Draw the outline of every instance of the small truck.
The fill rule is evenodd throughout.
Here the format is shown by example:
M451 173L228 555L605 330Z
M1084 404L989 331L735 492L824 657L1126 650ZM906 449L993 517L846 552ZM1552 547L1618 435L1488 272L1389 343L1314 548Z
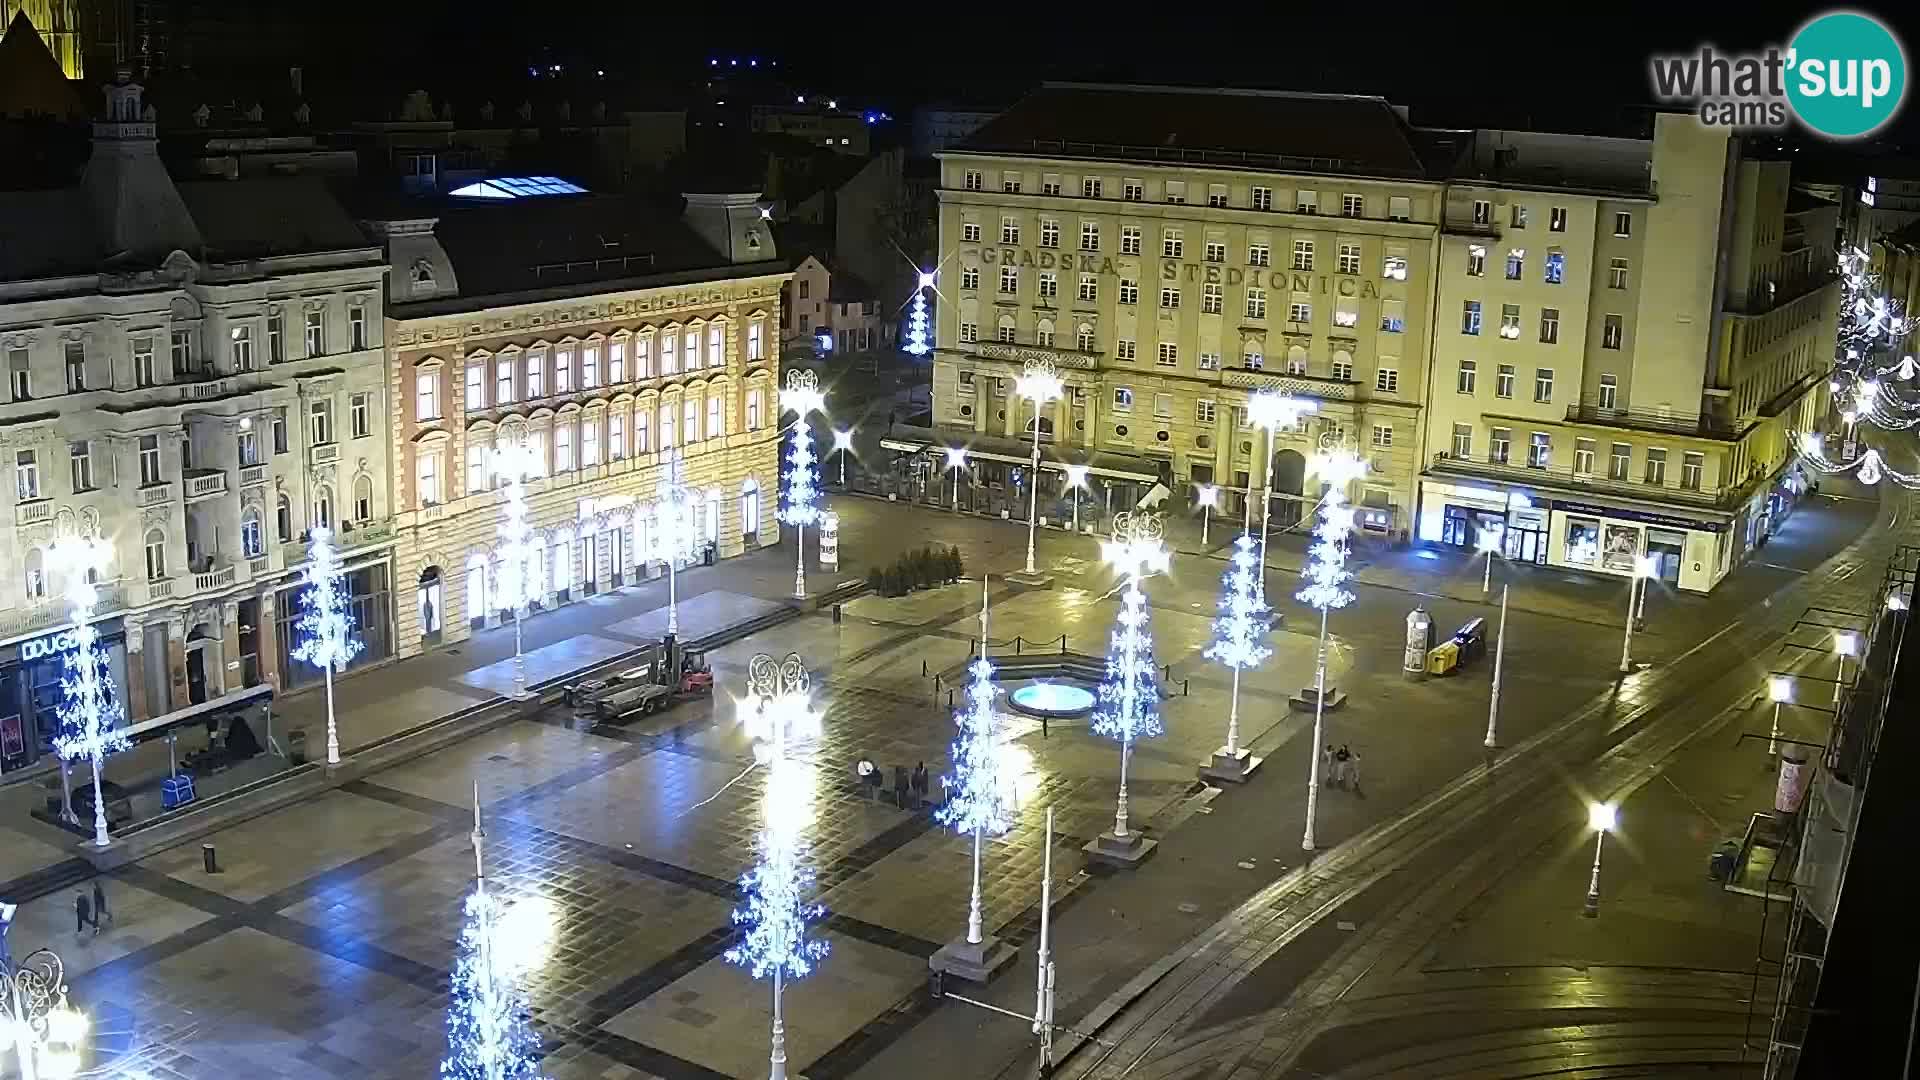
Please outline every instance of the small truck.
M576 718L602 724L618 724L665 709L685 698L712 695L714 682L711 670L703 655L686 651L671 641L648 647L634 666L605 677L573 683L563 688L563 700L573 711Z

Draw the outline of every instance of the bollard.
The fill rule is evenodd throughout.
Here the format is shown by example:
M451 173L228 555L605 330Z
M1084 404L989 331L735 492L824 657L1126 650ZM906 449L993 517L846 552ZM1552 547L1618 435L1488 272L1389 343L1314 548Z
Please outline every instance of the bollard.
M839 602L832 605L832 622L839 625L842 621L842 606Z
M922 676L927 678L928 672L928 666L927 661L923 658L922 665Z
M219 870L215 845L211 843L204 843L202 847L203 865L204 872L208 874L218 874Z
M1182 684L1182 696L1189 696L1189 680L1183 677Z
M947 708L951 711L954 707L954 692L950 689L947 694Z

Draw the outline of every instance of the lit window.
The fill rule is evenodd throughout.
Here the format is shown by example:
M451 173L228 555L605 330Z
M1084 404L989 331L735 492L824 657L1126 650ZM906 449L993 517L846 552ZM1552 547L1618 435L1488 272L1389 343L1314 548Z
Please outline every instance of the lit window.
M440 420L439 398L438 393L439 380L438 371L419 373L416 377L416 420L422 422Z

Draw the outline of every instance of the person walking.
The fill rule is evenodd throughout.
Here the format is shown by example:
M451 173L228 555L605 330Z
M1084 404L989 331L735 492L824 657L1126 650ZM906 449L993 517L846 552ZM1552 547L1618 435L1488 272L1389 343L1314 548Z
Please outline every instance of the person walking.
M1333 786L1336 782L1335 769L1335 752L1332 743L1327 743L1321 753L1321 782L1323 787Z
M908 809L908 796L910 788L910 779L908 770L903 766L894 766L894 784L897 807L903 811Z
M929 794L929 775L923 761L917 764L912 775L911 783L915 809L920 809L927 801Z
M104 918L111 924L114 920L108 906L107 897L100 879L96 877L92 884L92 902L96 932L99 928L100 919Z
M76 915L76 936L78 937L82 935L92 919L92 914L90 902L86 893L76 893L74 904Z
M1365 797L1361 787L1360 770L1360 755L1356 752L1350 752L1347 767L1348 780L1352 791L1363 798Z
M1343 789L1347 787L1349 766L1351 755L1347 746L1343 743L1335 754L1335 773L1336 777L1335 786Z

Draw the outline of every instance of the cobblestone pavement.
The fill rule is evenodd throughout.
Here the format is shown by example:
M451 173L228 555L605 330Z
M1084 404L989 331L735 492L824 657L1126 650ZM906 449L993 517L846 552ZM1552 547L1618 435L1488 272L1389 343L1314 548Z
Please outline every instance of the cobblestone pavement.
M764 1067L768 990L718 959L734 934L727 917L749 855L759 787L748 747L729 704L753 652L799 651L812 667L827 734L814 752L816 820L810 836L834 957L787 998L793 1064L809 1078L906 1075L938 1058L953 1076L989 1076L1014 1055L1026 1029L1008 1020L981 1040L924 1000L925 958L963 928L969 845L920 814L863 798L850 782L855 759L943 769L953 725L931 676L965 661L976 626L977 585L849 604L843 620L807 615L715 652L718 694L628 727L579 732L563 714L513 724L215 835L223 872L207 875L192 847L152 856L107 878L118 920L101 935L67 938L72 896L58 893L25 906L13 948L52 942L67 956L76 996L97 1019L96 1074L130 1078L432 1076L442 1051L446 982L471 871L469 800L476 781L487 810L490 877L529 912L530 990L554 1079L747 1076ZM1228 679L1201 659L1220 563L1185 558L1149 585L1159 660L1169 665L1168 734L1137 751L1130 783L1135 819L1164 841L1161 852L1131 878L1084 871L1078 847L1111 822L1117 751L1080 724L1015 722L1012 747L1023 771L1020 825L987 853L987 924L1018 945L1031 943L1045 808L1059 812L1054 854L1066 1007L1086 1009L1299 858L1299 801L1308 719L1286 710L1284 698L1312 679L1313 627L1273 588L1293 622L1275 635L1276 657L1243 682L1242 728L1270 762L1248 787L1221 795L1194 783L1194 768L1224 734ZM1471 764L1457 750L1485 730L1485 667L1458 679L1406 684L1397 674L1405 590L1371 586L1334 621L1330 671L1355 697L1331 730L1363 750L1369 773L1367 798L1332 792L1322 803L1321 840L1328 849L1440 791ZM1619 631L1597 614L1621 597L1614 583L1541 583L1537 594L1592 588L1591 618L1543 603L1512 615L1505 696L1514 746L1553 728L1574 702L1611 688ZM1070 537L1044 547L1055 581L1040 591L992 583L994 640L1058 641L1098 654L1113 618L1112 578ZM922 520L928 515L875 503L847 535L880 537L868 551L930 540L960 543L987 569L1018 567L1025 535L999 522ZM1688 647L1655 616L1642 655L1668 659ZM1439 594L1424 600L1444 626L1488 609ZM1019 1009L1031 1004L1031 968L990 988ZM574 634L621 634L597 624Z

